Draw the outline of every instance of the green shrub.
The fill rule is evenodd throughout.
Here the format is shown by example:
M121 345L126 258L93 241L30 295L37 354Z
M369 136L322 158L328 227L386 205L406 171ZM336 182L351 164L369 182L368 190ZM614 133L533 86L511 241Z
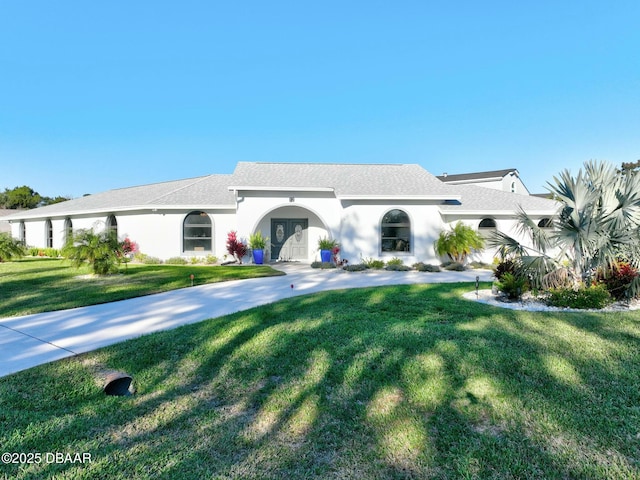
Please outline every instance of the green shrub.
M188 263L186 259L182 257L172 257L168 259L163 263L170 265L185 265Z
M403 260L399 258L395 257L386 262L386 265L387 267L392 266L403 266L404 264Z
M519 299L523 293L525 293L528 289L528 284L527 279L506 271L496 283L499 291L503 292L510 299Z
M162 264L163 262L160 258L156 257L149 256L145 254L144 254L141 259L141 263L148 265L155 265Z
M311 263L311 267L313 268L320 269L332 269L336 268L336 265L332 262L325 262L315 261Z
M52 258L58 258L59 254L59 250L52 248L45 248L44 251L43 250L45 256Z
M201 258L193 256L193 257L190 258L189 261L190 264L195 265L199 263L201 263Z
M365 258L367 259L362 259L362 260L361 264L366 266L367 268L376 269L380 269L384 268L385 264L384 261L370 258Z
M426 264L422 262L418 262L413 265L413 268L421 272L439 272L442 270L441 269L438 265Z
M362 263L360 264L356 264L348 265L343 267L344 270L350 272L355 272L364 271L368 269L369 268L366 264Z
M205 257L205 263L211 265L211 264L215 264L218 262L218 258L215 256L210 254Z
M442 266L445 270L452 271L463 271L465 270L465 266L461 263L457 262L446 262L442 264Z
M399 264L390 264L385 267L385 270L390 271L410 271L412 268L403 264L397 265Z
M587 287L583 285L576 289L569 288L551 289L548 293L547 303L552 306L564 308L585 309L600 309L605 307L610 304L613 300L609 292L604 284L597 284Z

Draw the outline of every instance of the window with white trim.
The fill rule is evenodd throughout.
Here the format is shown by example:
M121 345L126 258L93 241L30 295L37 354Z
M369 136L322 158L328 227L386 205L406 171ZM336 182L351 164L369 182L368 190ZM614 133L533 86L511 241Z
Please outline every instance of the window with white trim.
M394 209L389 211L382 217L380 230L381 238L381 252L410 252L412 247L411 242L411 222L409 216L405 211L398 209Z
M204 211L196 211L188 214L185 218L183 224L183 252L212 252L212 223L210 218Z
M52 223L50 219L45 220L45 229L46 247L49 248L53 248L53 230Z

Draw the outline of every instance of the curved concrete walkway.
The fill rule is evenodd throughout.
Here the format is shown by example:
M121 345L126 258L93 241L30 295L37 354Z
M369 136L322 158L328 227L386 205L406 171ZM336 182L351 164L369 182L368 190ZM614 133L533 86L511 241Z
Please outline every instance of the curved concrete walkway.
M146 334L237 312L292 296L329 290L400 284L474 282L478 275L481 281L491 281L492 272L485 270L434 273L371 271L350 273L339 270L317 270L301 264L282 264L273 266L284 271L285 276L233 281L198 286L111 303L52 312L0 319L0 377L39 365L92 350Z

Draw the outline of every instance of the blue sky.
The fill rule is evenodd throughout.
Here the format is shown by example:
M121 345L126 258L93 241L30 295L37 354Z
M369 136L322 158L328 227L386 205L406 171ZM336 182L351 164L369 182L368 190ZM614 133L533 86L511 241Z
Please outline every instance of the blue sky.
M565 167L575 173L587 159L605 160L617 165L640 159L640 5L639 1L435 2L430 1L276 2L153 1L126 2L0 1L0 189L27 184L43 195L77 196L122 187L231 171L238 161L299 162L418 163L434 174L517 168L530 191L542 192L546 182Z

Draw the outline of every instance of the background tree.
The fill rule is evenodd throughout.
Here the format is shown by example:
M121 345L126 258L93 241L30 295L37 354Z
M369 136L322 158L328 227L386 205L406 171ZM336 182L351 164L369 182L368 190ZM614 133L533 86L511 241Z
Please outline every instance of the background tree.
M41 196L31 188L25 185L26 186L16 187L13 189L5 189L4 193L1 198L5 208L12 209L29 209L36 208L42 200Z
M58 196L54 197L42 197L42 199L39 205L40 206L52 205L53 204L59 203L70 200L70 198L68 197L61 196Z
M637 173L640 169L640 160L635 161L637 162L623 162L618 170L619 173L628 174L632 174Z
M442 231L435 243L434 248L437 255L441 256L446 255L454 262L463 263L473 250L480 250L484 248L485 242L482 236L475 230L459 221L450 231Z

